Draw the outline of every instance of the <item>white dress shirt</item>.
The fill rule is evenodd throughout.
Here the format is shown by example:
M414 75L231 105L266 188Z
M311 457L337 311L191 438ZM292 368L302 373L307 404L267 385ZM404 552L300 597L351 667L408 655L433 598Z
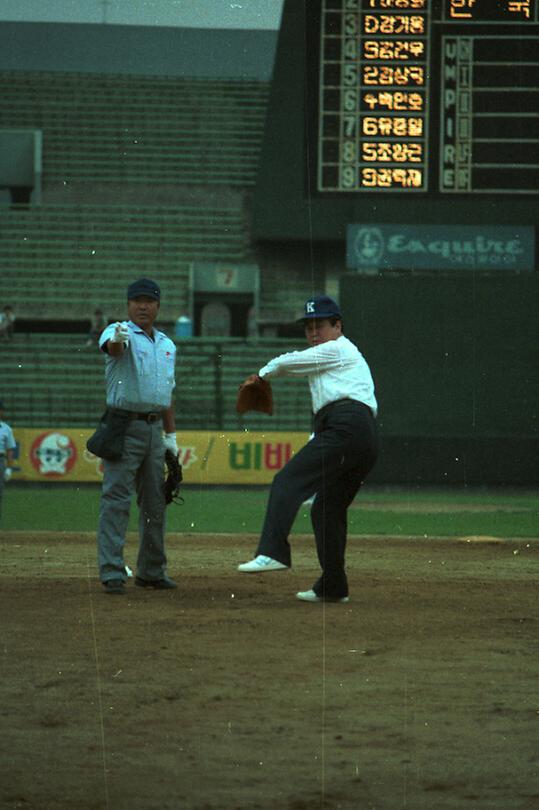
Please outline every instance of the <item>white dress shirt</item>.
M281 376L307 376L311 392L313 413L317 413L322 407L336 400L347 398L361 402L369 406L376 417L377 407L372 376L368 365L362 354L349 339L342 335L335 340L329 340L315 347L283 354L269 361L259 372L259 377L266 378Z

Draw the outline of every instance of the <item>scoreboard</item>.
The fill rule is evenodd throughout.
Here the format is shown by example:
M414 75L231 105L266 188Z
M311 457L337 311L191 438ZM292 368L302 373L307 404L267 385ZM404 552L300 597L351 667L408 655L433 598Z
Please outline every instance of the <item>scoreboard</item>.
M537 194L539 190L539 0L309 0L307 7L307 57L310 93L311 173L310 189L320 194L351 194L364 192L462 194Z

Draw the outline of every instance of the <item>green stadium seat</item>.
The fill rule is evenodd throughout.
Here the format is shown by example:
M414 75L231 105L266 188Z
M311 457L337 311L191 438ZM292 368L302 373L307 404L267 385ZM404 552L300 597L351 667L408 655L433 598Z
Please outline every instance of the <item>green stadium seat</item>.
M132 76L114 76L25 72L1 72L2 90L0 101L0 117L3 126L40 128L44 131L43 183L68 182L148 184L153 183L253 186L255 180L269 91L268 82Z
M271 419L261 414L248 414L240 418L235 410L238 385L247 375L256 371L271 357L293 348L288 340L194 339L178 341L178 355L176 372L177 386L175 398L178 431L189 429L210 430L242 430L245 426L252 430L310 430L309 399L305 381L277 380L273 382L277 410ZM103 411L105 395L104 378L104 358L96 348L86 348L81 334L16 333L10 349L0 353L0 376L3 382L3 397L10 422L15 427L92 427ZM25 360L20 363L23 352Z

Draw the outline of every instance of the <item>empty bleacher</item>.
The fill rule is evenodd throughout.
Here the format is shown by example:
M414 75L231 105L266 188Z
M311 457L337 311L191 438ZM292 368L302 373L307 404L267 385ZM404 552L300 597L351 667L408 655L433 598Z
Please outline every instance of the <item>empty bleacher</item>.
M87 319L96 305L112 318L123 314L125 285L135 277L146 274L159 280L163 289L163 319L173 321L187 309L189 267L193 261L253 261L242 192L254 182L269 86L265 82L34 72L0 72L0 118L3 127L29 127L43 129L43 206L0 208L0 303L11 303L20 319Z
M0 72L0 118L3 127L26 127L43 129L43 183L178 184L252 186L255 181L269 90L268 82L194 79L121 75L68 74L49 72Z
M0 305L12 304L19 323L32 321L33 331L16 330L13 342L0 344L1 395L12 426L93 426L104 407L103 355L87 345L85 332L46 332L40 322L88 322L96 306L101 308L110 321L126 317L125 290L129 282L142 275L154 277L163 288L159 324L171 335L170 325L189 308L189 275L192 262L257 263L249 229L250 190L255 182L269 90L268 82L56 73L0 72L0 118L2 127L42 129L43 135L42 206L6 205L0 208ZM276 414L270 422L265 415L250 414L241 421L234 408L238 383L273 356L291 348L290 341L196 339L179 342L176 406L178 429L239 429L244 423L252 429L309 430L310 417L304 382L276 382ZM295 256L287 273L279 262L262 269L260 288L261 321L267 324L293 318L305 294L305 260Z
M162 318L173 322L187 307L189 263L199 260L248 261L251 254L241 207L215 203L205 208L198 206L151 207L78 205L70 206L50 205L25 209L1 209L0 214L0 302L12 304L19 319L85 319L90 317L94 307L98 305L111 317L123 317L125 310L125 286L137 276L147 275L159 281L163 289Z
M286 266L278 265L270 271L262 274L260 289L260 321L267 325L274 323L291 322L299 316L303 303L307 297L324 290L325 286L323 274L319 269L309 267L308 260L295 267L291 260Z
M89 318L95 306L100 306L110 316L123 315L125 286L136 277L143 275L157 278L163 289L162 314L165 321L172 322L188 308L189 267L193 261L248 262L256 261L249 237L248 226L240 197L225 198L223 202L209 201L207 205L149 206L117 205L46 205L39 207L0 208L0 302L12 304L19 318L42 320L77 320ZM285 269L279 264L268 266L261 275L260 294L260 320L267 324L293 319L306 295L324 288L321 270L306 268L302 256L290 256Z

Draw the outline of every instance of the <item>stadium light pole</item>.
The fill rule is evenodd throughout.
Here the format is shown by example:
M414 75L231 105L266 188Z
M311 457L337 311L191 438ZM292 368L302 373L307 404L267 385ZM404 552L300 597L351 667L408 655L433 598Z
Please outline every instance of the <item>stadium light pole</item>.
M102 21L103 24L107 24L108 20L107 19L107 11L109 6L112 5L112 0L100 0L101 5L103 14Z

